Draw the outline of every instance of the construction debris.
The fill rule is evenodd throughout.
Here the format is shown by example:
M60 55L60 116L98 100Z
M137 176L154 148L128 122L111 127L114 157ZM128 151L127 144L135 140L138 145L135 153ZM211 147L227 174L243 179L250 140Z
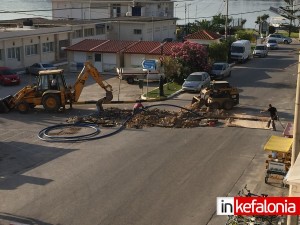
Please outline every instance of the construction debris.
M122 125L127 120L126 128L133 128L140 129L144 127L155 127L178 128L188 128L208 126L214 127L215 126L230 126L256 128L262 128L265 123L266 119L263 117L251 116L247 115L230 113L221 109L211 109L204 107L198 107L199 102L195 102L194 104L184 107L188 110L181 109L180 111L175 111L160 109L157 108L144 110L138 114L132 115L132 110L115 108L108 108L100 114L95 114L82 117L72 117L67 120L68 123L74 123L81 122L97 124L103 127L114 127Z
M182 128L186 128L203 126L206 121L202 121L203 117L198 113L194 113L184 110L177 112L167 110L153 109L145 110L133 116L132 114L132 110L123 109L115 108L109 108L99 115L92 115L81 117L77 117L68 118L66 122L71 123L82 122L95 123L105 127L110 126L116 126L120 125L129 118L132 117L126 124L127 129L128 128L158 127Z

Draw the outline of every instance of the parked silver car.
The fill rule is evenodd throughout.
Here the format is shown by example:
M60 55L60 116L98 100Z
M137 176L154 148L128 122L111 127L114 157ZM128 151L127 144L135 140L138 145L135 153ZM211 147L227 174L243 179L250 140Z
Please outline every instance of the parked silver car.
M212 65L212 71L211 69L210 74L211 80L216 80L223 79L223 78L231 76L231 73L232 69L230 65L228 63L224 62L217 62Z
M199 92L202 89L208 86L209 86L211 80L209 74L206 72L193 72L195 73L191 73L185 80L185 81L182 86L182 90L187 91Z
M289 37L284 36L281 34L270 34L270 36L269 34L267 38L268 40L272 39L277 41L277 43L282 44L280 43L289 44L292 42L292 39Z
M38 75L39 71L55 69L57 69L57 67L52 64L48 63L34 63L34 64L26 68L26 72L27 74Z
M276 40L274 39L270 39L266 41L268 42L266 44L268 49L278 49L278 44Z

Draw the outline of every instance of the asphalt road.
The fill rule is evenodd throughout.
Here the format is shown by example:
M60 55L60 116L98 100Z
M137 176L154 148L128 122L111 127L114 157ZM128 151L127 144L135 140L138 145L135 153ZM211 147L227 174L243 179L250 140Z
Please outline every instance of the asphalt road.
M116 135L105 139L75 143L48 143L37 139L37 133L45 127L63 122L70 116L90 114L96 110L94 106L77 106L74 110L63 113L50 114L40 110L24 115L14 112L0 115L0 224L21 223L27 224L98 225L206 225L223 224L226 218L215 216L216 204L216 197L220 196L235 195L241 187L247 183L249 188L255 192L263 192L275 195L286 194L286 189L279 188L277 184L267 186L263 182L266 156L262 149L271 134L281 135L282 128L278 127L278 132L266 130L222 127L203 127L188 129L151 128L141 129L127 129ZM295 44L286 46L277 51L271 52L267 58L256 58L244 64L236 65L229 81L241 89L241 105L234 110L255 114L271 103L277 108L284 123L293 119L294 102L298 56L296 50L299 46ZM192 94L182 94L166 102L183 106L191 101ZM124 90L128 87L128 92L120 97L127 98L138 95L139 89L124 84ZM0 97L4 97L11 87L1 87ZM93 91L94 84L90 83L88 90ZM107 132L114 128L107 128L102 132ZM121 107L131 107L131 105L122 105ZM91 96L87 91L87 97Z

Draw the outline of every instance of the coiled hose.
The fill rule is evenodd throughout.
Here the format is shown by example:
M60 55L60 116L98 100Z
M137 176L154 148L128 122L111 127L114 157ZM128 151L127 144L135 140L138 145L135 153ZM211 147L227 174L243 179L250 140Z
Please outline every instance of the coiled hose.
M97 124L89 123L85 123L79 122L81 123L67 124L60 124L52 126L47 127L41 130L38 134L38 138L44 141L51 142L79 142L83 141L101 139L109 137L114 135L118 133L123 130L126 126L126 125L133 117L141 112L141 111L135 114L130 116L123 122L119 128L110 133L103 135L97 135L101 132ZM74 136L61 136L51 135L49 134L50 132L59 128L64 128L67 127L83 127L90 128L94 130L93 132L87 134ZM171 104L154 104L156 105L146 106L144 107L144 111L154 107L163 106L167 106L176 107L185 110L203 118L202 115L187 108Z

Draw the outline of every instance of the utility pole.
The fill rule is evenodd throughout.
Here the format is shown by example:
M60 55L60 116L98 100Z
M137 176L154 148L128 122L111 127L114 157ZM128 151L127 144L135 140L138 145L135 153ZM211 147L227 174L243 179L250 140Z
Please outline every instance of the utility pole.
M227 32L228 26L228 0L223 0L226 1L226 9L225 24L225 40L227 40L227 36L228 30Z
M185 18L184 31L184 36L186 36L186 1L185 3Z

